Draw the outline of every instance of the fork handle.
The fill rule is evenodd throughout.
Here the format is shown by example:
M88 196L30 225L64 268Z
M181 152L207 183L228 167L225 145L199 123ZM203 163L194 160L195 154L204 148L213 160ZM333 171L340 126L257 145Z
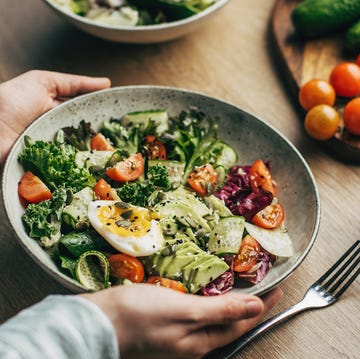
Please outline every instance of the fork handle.
M263 322L239 338L227 345L223 347L214 350L209 353L202 358L204 359L228 359L249 342L267 330L280 323L307 309L308 307L302 302L300 302L295 305L276 315Z

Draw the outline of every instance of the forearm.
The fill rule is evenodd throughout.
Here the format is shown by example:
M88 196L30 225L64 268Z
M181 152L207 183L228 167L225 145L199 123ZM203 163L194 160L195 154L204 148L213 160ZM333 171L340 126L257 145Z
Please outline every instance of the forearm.
M67 359L71 358L86 359L117 359L119 355L118 346L114 329L111 323L102 311L94 304L78 296L51 296L38 304L23 311L0 327L0 358L12 358L43 359L48 358Z

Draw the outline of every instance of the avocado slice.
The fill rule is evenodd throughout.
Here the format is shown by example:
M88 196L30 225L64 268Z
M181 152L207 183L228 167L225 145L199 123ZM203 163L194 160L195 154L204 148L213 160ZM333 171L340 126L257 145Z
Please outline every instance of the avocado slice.
M196 293L200 289L204 287L229 269L229 267L226 262L215 256L213 256L206 261L202 262L194 273L191 281L189 284L189 288L191 293Z

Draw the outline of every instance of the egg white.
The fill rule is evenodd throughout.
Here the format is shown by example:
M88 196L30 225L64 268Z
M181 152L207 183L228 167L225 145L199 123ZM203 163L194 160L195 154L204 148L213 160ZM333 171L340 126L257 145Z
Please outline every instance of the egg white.
M136 231L125 233L121 227L117 230L115 224L109 225L115 221L113 219L109 220L100 214L101 213L109 214L109 218L116 214L117 208L113 205L118 201L101 200L97 200L90 203L88 209L88 214L89 220L94 229L113 247L122 253L128 254L136 257L152 255L162 247L164 239L159 221L154 219L149 220L149 223L144 222L149 227L145 233L141 234L141 232L136 233ZM135 214L140 211L145 211L149 212L148 210L142 207L134 206L129 207ZM136 219L132 219L133 222L136 226Z

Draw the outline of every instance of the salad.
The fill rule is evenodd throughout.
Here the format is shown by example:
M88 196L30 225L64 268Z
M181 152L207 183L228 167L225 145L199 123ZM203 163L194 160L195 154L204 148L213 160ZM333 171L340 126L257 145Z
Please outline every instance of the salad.
M118 119L112 118L103 122L97 132L83 119L77 127L65 127L58 131L53 141L34 140L25 136L25 146L18 159L25 171L18 184L18 194L25 208L22 220L28 235L38 242L54 260L60 270L89 290L96 291L114 285L145 282L168 287L185 292L203 295L218 295L237 287L253 285L262 281L279 257L291 257L293 252L291 241L284 224L285 210L277 198L277 186L271 175L269 163L259 159L250 164L237 164L238 156L234 149L218 137L218 121L193 108L172 117L164 110L153 110L128 113Z
M71 12L89 19L101 24L113 26L133 26L159 24L182 19L196 14L204 10L215 3L218 0L124 0L52 0L57 4Z

